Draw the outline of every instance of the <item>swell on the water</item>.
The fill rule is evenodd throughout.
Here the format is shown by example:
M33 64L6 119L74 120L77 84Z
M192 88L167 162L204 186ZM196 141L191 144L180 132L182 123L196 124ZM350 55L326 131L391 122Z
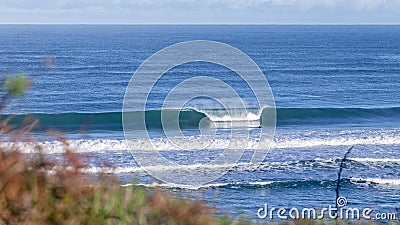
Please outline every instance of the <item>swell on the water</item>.
M384 122L397 123L400 118L400 107L393 107L389 108L277 108L277 126L314 125L345 124L356 124L371 123L378 124ZM163 125L179 123L181 129L194 129L198 128L201 120L206 119L211 122L221 123L243 121L258 121L262 125L262 121L267 119L267 114L264 109L260 116L254 109L235 110L240 112L235 115L228 115L225 110L200 110L188 109L180 110L167 109L163 110L152 110L144 112L146 120L146 129L162 129ZM101 113L70 113L48 114L36 113L31 115L40 121L39 129L58 128L63 130L78 129L85 125L88 129L101 130L122 130L122 112L103 112ZM125 115L130 117L131 127L141 127L143 112L130 112ZM21 123L23 119L26 115L16 115L11 122L15 124ZM254 122L249 124L254 127ZM165 117L170 120L165 121ZM246 122L240 125L246 125Z
M278 125L297 125L320 124L324 125L329 124L346 124L351 123L356 124L372 122L379 123L383 121L389 121L396 122L400 117L400 107L390 107L388 108L282 108L277 110L278 120Z
M128 183L121 186L128 186L137 185L144 186L152 188L158 187L169 188L173 188L195 190L213 188L213 189L220 188L234 188L253 189L261 187L278 188L300 188L321 187L325 187L332 188L336 186L337 182L336 180L293 180L271 181L249 181L218 183L212 183L206 184L199 186L185 185L181 185L162 183L142 183L136 184ZM400 184L400 180L385 179L373 178L344 178L342 181L342 185L346 185L359 186L369 185L392 188L399 188Z
M183 169L190 170L202 170L206 168L217 170L222 170L229 169L232 171L248 171L259 170L266 171L287 169L290 168L295 170L296 168L300 169L305 167L316 168L325 168L330 169L338 166L341 162L341 158L329 158L327 159L292 160L290 161L269 161L263 162L260 166L256 167L256 165L249 163L241 162L230 164L204 164L200 163L185 165L174 165L164 166L166 165L141 167L137 165L132 165L113 167L92 167L84 168L82 172L89 173L104 173L115 174L132 173L143 172L147 170L158 171L170 171ZM355 159L349 159L348 164L355 167L363 167L370 168L371 166L384 165L387 167L397 168L399 164L400 159L382 158L377 159L375 162L368 161L368 158L364 159L360 157Z

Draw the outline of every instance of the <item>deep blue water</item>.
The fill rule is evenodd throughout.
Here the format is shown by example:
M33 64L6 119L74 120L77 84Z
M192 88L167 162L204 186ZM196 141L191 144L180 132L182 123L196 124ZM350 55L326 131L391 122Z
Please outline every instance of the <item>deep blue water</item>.
M335 187L340 160L350 146L355 146L345 166L340 194L347 198L350 207L372 207L377 212L395 212L400 206L400 182L398 170L400 160L400 26L167 26L45 25L0 25L0 76L22 73L27 74L33 85L24 98L10 102L4 113L22 115L13 120L16 124L26 114L33 114L40 119L40 126L34 131L35 137L44 143L48 154L59 157L60 146L43 132L51 128L60 130L69 138L78 151L92 156L89 161L89 172L99 172L104 161L117 166L113 172L119 175L124 183L130 183L137 177L142 184L153 186L156 181L139 168L124 143L121 115L124 94L131 77L142 62L156 52L178 42L194 40L212 40L232 45L247 54L257 63L270 83L277 109L277 126L274 145L261 166L253 170L245 163L240 162L232 167L225 176L199 189L191 188L165 187L170 191L182 196L201 197L218 209L220 213L242 214L259 222L255 212L265 203L278 207L324 207L335 202ZM206 76L222 79L237 90L243 98L247 98L248 88L240 82L233 72L221 66L198 62L179 66L166 73L157 83L151 94L146 120L151 135L166 157L177 162L188 165L204 162L212 159L218 154L226 140L217 135L213 151L196 149L200 120L211 117L206 113L194 110L184 110L179 117L182 132L193 141L183 141L179 144L185 149L177 149L165 141L157 108L170 89L180 81L198 76ZM238 126L236 132L246 131L250 127ZM142 146L144 141L139 138L134 141L137 146ZM229 168L222 165L214 170L222 170ZM200 84L206 88L213 89L206 84ZM193 165L193 170L202 170Z

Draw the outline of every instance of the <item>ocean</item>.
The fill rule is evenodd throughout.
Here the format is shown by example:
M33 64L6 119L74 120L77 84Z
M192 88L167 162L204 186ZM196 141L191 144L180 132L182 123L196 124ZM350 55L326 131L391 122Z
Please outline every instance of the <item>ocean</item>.
M133 183L151 187L160 186L166 191L179 196L202 199L217 209L220 215L227 214L237 217L243 216L258 222L266 221L256 214L267 203L269 207L302 208L311 207L319 209L335 204L337 177L341 160L349 148L355 146L344 163L340 193L347 201L347 207L370 208L376 213L396 213L400 207L400 180L399 176L400 154L400 26L356 25L347 26L337 25L326 26L310 25L210 25L0 25L0 76L24 73L31 80L32 86L24 97L10 101L2 114L17 114L12 123L20 123L26 115L32 115L41 121L31 134L44 148L44 153L51 157L62 158L63 146L47 134L48 129L61 131L76 151L86 156L86 173L94 175L103 172L118 175L125 186ZM202 185L176 185L163 182L148 174L146 168L139 166L125 141L122 115L125 93L134 73L144 61L158 51L176 43L193 40L208 40L224 43L245 52L258 66L268 81L275 101L276 111L276 128L271 149L258 167L246 162L258 140L257 138L264 129L263 118L265 109L253 114L255 124L240 123L231 130L232 119L218 107L203 102L199 105L175 109L160 109L161 103L171 89L182 81L198 77L220 79L238 92L241 98L250 99L251 91L232 71L222 66L204 62L191 62L170 69L155 83L144 111L133 112L133 133L142 133L140 126L135 132L135 122L140 123L140 115L146 115L146 129L149 135L128 140L138 149L145 148L149 138L163 157L180 165L184 165L185 169L201 176L204 171L211 170L222 174L219 178ZM223 153L231 133L246 134L248 144L242 158L232 164L207 164ZM168 140L163 128L178 121L179 129L171 126L169 135L182 137L174 139L175 144ZM162 173L173 173L180 168L159 166L151 169ZM31 142L27 140L19 143L26 154L34 152ZM210 83L198 83L197 90L218 90ZM163 114L170 118L179 113L174 119L162 121ZM209 126L219 121L217 128ZM237 113L238 118L243 118L243 114Z

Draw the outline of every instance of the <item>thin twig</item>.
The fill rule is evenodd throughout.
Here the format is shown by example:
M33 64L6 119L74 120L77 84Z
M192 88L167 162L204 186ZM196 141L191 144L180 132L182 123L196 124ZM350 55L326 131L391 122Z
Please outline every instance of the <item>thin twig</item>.
M336 199L335 203L336 209L338 208L338 204L337 201L339 197L339 190L341 182L341 175L345 161L347 160L347 156L349 155L351 151L354 147L355 146L353 146L349 148L342 159L340 165L338 174L336 190Z

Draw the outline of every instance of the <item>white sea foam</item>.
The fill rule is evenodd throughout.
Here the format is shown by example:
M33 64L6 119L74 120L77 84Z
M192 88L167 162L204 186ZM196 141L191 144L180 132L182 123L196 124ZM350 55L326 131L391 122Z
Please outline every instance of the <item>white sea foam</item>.
M342 146L365 145L400 145L400 135L391 136L387 136L377 135L379 136L361 137L354 137L350 136L346 137L320 138L299 138L280 140L276 140L273 146L275 148L281 149L292 148L304 148L322 146Z
M133 147L137 150L142 150L155 149L159 151L184 150L190 150L194 151L199 150L215 150L227 149L230 146L238 146L238 148L253 149L259 145L258 140L245 137L231 140L228 138L204 138L192 136L193 137L177 138L170 140L166 138L152 138L151 142L147 139L135 139L128 142L124 140L106 139L90 139L68 140L69 146L77 152L92 152L115 151L126 151ZM320 136L309 136L305 135L305 137L281 135L273 141L272 148L275 149L301 148L308 148L330 146L376 145L400 145L400 132L396 130L392 131L372 132L366 135L361 133L351 134L353 133L342 133ZM44 153L61 153L65 151L63 144L57 141L43 141L38 143L30 142L1 142L0 147L4 147L14 145L25 153L29 153L36 152L36 145L42 146ZM373 161L378 159L356 159L353 160ZM380 159L392 161L397 159Z
M359 183L374 184L381 186L394 187L400 187L400 179L392 179L374 178L351 178L350 181L354 183L361 184Z
M252 164L246 163L238 163L236 164L200 164L180 165L176 164L178 165L164 166L166 165L158 166L152 166L142 167L138 166L116 167L91 167L83 168L81 171L85 173L113 173L111 174L129 173L142 172L148 170L156 171L179 170L185 169L186 170L201 170L205 168L220 169L224 169L241 166L246 168L250 168Z
M260 121L262 110L257 110L260 112L250 112L247 108L246 110L240 109L229 109L229 113L228 113L224 110L201 110L193 109L195 110L202 113L206 115L209 120L216 122L230 122L249 121L247 122L256 121Z
M148 187L153 187L151 188L157 187L176 188L194 190L210 188L224 187L225 186L232 185L229 183L222 183L206 184L197 186L189 185L174 184L168 183L154 183L150 184L138 184L140 185Z
M121 186L128 186L137 185L154 188L156 187L175 188L185 189L194 190L204 189L211 188L216 188L230 186L248 185L257 186L265 186L275 183L272 181L267 181L263 182L259 181L261 182L244 182L224 183L213 183L196 186L190 185L184 185L165 183L156 183L146 184L142 183L138 184L126 184Z
M398 158L349 158L347 159L359 162L369 162L376 163L374 162L383 163L392 162L396 163L400 163L400 159Z
M251 182L247 183L250 185L259 186L265 186L275 183L272 181L261 181L257 182Z

